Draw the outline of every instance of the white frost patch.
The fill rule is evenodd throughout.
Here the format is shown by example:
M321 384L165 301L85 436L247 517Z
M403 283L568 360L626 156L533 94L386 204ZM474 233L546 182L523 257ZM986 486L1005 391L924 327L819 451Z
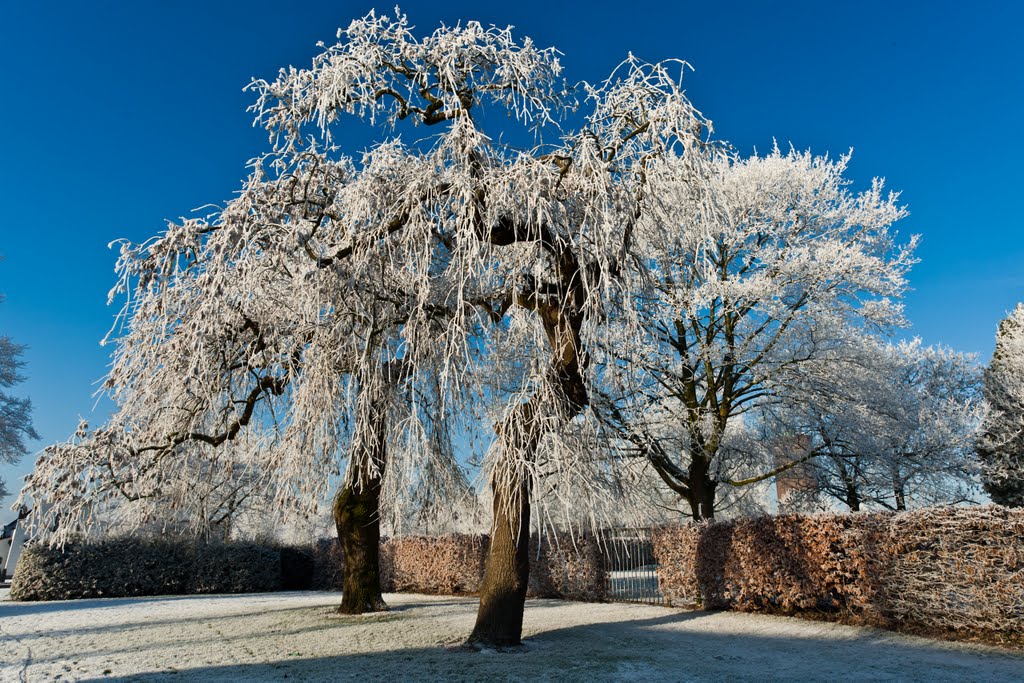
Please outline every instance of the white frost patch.
M979 681L1020 680L1024 655L973 645L944 643L875 630L785 618L743 614L690 612L642 605L576 603L551 600L528 601L524 623L525 646L513 652L474 652L457 647L473 627L476 599L403 594L385 596L393 611L349 618L331 613L340 596L333 593L295 592L270 594L166 597L15 604L0 596L0 681L95 680L378 680L668 680L777 679Z

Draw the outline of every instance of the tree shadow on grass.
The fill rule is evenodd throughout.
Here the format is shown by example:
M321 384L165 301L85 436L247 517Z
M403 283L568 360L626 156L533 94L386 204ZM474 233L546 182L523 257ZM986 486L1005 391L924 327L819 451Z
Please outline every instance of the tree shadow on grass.
M91 598L51 601L17 601L9 600L0 602L0 619L52 612L63 612L88 609L118 608L157 602L179 602L198 601L214 599L231 601L236 600L251 600L257 596L266 596L269 602L277 598L285 598L310 595L311 591L283 591L270 593L206 594L184 595L140 596L104 598ZM323 591L324 597L335 596L340 605L341 592Z
M21 641L31 646L33 642L56 638L72 638L77 641L75 654L80 658L92 656L121 657L138 651L136 641L127 635L135 636L148 629L173 628L175 634L172 638L149 639L145 648L151 652L192 646L198 651L213 640L219 643L237 643L242 647L254 639L254 634L239 631L234 624L273 614L273 629L266 634L268 638L307 637L345 637L346 629L418 618L417 611L424 612L431 609L455 608L456 614L475 607L477 599L456 599L445 601L428 601L399 604L387 611L357 615L337 614L335 605L289 605L274 607L274 600L270 599L258 611L233 614L195 614L163 619L143 618L132 622L122 621L86 626L74 625L63 628L49 628L19 635ZM62 653L51 656L35 656L38 662L58 662L68 658ZM126 605L144 607L151 599L128 599ZM90 647L94 640L122 636L100 647ZM428 619L449 616L435 611ZM122 604L126 601L118 599L109 602Z
M791 619L760 617L754 623L741 615L725 615L726 621L704 612L674 612L651 618L572 626L536 631L521 650L501 653L440 646L371 651L375 643L366 643L369 651L335 656L303 656L298 653L266 652L266 662L190 666L185 662L174 662L178 670L140 672L121 677L114 670L102 680L134 681L193 680L216 681L305 680L395 681L400 680L488 681L519 680L743 680L821 679L832 680L1019 680L1024 666L1024 656L903 638L881 631L822 624L810 629L795 627ZM410 622L402 628L424 627Z

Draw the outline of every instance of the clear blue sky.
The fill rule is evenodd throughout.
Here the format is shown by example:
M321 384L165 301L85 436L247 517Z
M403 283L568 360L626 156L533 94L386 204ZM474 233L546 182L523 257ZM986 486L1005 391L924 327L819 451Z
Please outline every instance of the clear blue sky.
M464 18L518 28L516 32L561 50L569 81L601 79L630 51L649 61L678 56L694 65L687 87L692 100L741 151L768 150L773 140L836 155L854 147L851 175L859 187L882 175L911 209L900 231L924 235L906 304L912 335L989 357L998 320L1024 296L1024 235L1019 201L1024 197L1024 49L1024 3L1005 0L902 2L760 2L592 3L518 2L403 2L402 8L423 31ZM105 305L115 256L105 245L119 236L141 241L202 204L221 202L240 186L246 160L266 147L245 109L252 97L241 90L252 77L271 77L283 65L308 66L318 40L333 41L336 29L374 6L371 2L222 2L8 2L0 2L0 61L6 68L0 91L0 126L4 141L0 177L0 293L0 332L28 345L26 381L14 390L32 398L40 440L33 449L68 437L81 415L99 423L110 409L92 396L106 370L109 350L98 345L116 312ZM29 456L17 467L0 466L0 474L14 490L33 460Z

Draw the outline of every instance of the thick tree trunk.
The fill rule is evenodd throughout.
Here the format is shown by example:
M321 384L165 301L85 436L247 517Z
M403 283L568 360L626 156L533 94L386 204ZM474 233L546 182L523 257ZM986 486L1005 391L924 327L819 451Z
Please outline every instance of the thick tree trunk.
M520 406L501 429L504 463L497 465L491 483L493 498L493 517L490 542L476 623L468 641L472 644L500 647L520 645L524 609L529 577L529 551L531 482L522 464L534 461L541 425L532 401Z
M846 490L846 497L845 501L852 512L856 512L860 511L861 501L855 485L848 480L845 484Z
M520 645L523 618L529 575L530 492L528 483L522 481L517 491L502 490L503 486L493 485L493 520L489 553L487 558L477 619L468 643L500 647Z
M339 612L345 614L360 614L388 609L381 593L379 559L380 529L379 524L379 509L380 479L373 479L371 484L359 490L348 484L338 494L334 502L334 518L344 558L343 594Z
M370 411L372 435L368 435L364 453L352 455L349 466L353 469L346 484L335 498L333 509L334 519L344 558L343 594L339 612L347 615L388 610L381 591L379 554L380 536L380 503L381 481L386 453L386 421L383 411L374 406Z
M492 476L493 514L491 538L476 623L468 640L469 644L502 647L518 645L521 641L523 615L529 576L529 545L531 490L529 467L535 460L538 445L542 436L579 413L589 402L584 375L586 360L581 334L586 297L579 265L574 255L563 246L551 245L558 252L556 257L560 294L556 297L540 297L536 293L518 296L518 304L537 313L541 319L552 354L545 389L517 407L501 427L502 462L498 463Z
M715 498L717 482L708 477L710 466L710 458L693 457L688 471L689 477L686 482L689 493L686 497L691 509L691 515L694 521L714 520L715 514Z
M715 500L716 482L710 480L706 480L693 487L691 495L687 499L691 509L691 516L694 521L713 521L715 518Z

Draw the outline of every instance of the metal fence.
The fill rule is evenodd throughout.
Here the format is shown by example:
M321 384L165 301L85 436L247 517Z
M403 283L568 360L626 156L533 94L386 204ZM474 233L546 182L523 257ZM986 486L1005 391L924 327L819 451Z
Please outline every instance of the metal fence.
M602 549L607 569L606 577L609 599L613 601L662 605L664 601L658 585L657 570L650 533L648 529L619 529L606 532L602 540Z

